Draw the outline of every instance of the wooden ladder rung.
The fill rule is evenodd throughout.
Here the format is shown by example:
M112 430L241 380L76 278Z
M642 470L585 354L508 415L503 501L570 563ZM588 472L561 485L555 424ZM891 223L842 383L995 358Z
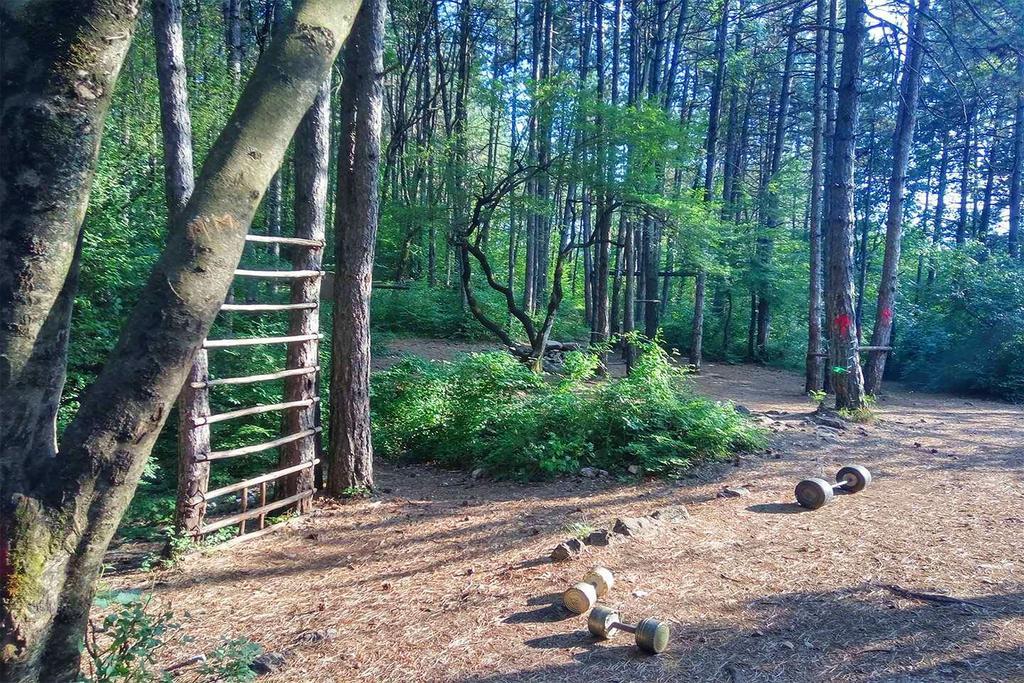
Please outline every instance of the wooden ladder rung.
M224 304L220 307L222 311L250 312L268 312L277 311L317 309L319 304L316 302L305 302L303 303L275 304Z
M199 460L215 460L241 456L263 451L267 450L311 436L320 432L322 428L318 427L268 441L263 443L221 451L215 451L211 452L204 458L196 458Z
M313 240L300 238L249 234L246 237L246 242L287 244L295 246L300 246L314 248L321 248L325 246L324 240Z
M278 372L255 375L240 377L232 377L208 380L204 382L194 382L190 384L191 388L197 389L216 386L231 385L241 385L266 381L270 381L293 376L301 376L315 373L320 370L320 366L304 367L284 370Z
M318 458L311 461L305 462L233 484L206 492L203 496L204 500L208 501L213 499L245 488L249 488L267 482L310 468L321 462Z
M298 279L320 277L324 274L324 271L318 270L299 270L287 271L265 270L235 269L235 276L246 276L262 278L285 279Z
M198 426L212 424L245 416L285 410L293 408L306 407L310 406L314 403L319 401L319 397L312 398L274 404L265 404L239 410L205 416L196 417L193 425Z
M233 515L215 520L201 527L200 533L204 534L254 518L271 511L285 507L291 504L313 495L313 491L309 490L274 502Z
M308 334L302 335L233 339L205 340L202 348L209 349L227 348L259 345L264 344L289 343L307 341L323 338L321 334Z

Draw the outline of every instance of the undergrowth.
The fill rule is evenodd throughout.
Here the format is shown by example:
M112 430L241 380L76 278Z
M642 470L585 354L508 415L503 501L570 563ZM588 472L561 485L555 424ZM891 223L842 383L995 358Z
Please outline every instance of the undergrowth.
M95 607L109 612L100 620L90 620L84 646L83 666L77 683L147 683L159 681L183 680L193 683L249 683L257 677L252 665L263 649L246 638L224 639L212 650L195 658L188 666L174 672L159 667L158 661L163 651L175 644L187 644L192 642L169 609L157 608L149 598L136 591L104 591L96 596Z
M544 377L535 374L504 351L466 355L447 363L409 357L373 378L374 446L380 456L430 462L452 468L483 469L497 478L532 480L576 472L585 465L621 473L634 464L647 473L674 477L699 462L724 459L735 452L759 449L766 443L763 434L732 407L694 394L683 374L656 343L640 339L640 355L629 377L596 381L590 379L596 360L582 353L569 354L566 375Z

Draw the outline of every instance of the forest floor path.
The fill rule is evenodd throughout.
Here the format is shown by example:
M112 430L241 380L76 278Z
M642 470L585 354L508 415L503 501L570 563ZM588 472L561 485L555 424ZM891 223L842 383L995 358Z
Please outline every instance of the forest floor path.
M1009 404L891 389L876 407L878 421L840 431L818 428L798 374L759 367L709 364L695 382L701 392L747 406L773 431L771 452L701 469L685 480L632 482L578 478L531 485L486 481L425 466L378 468L379 498L347 504L320 501L314 513L269 536L226 550L192 556L174 570L116 577L121 585L144 587L170 603L197 642L167 654L168 661L214 646L219 638L246 636L287 657L267 681L987 681L1024 680L1024 410ZM584 618L567 614L558 604L560 592L596 563L613 569L618 582L608 599L629 621L652 615L671 622L672 643L662 656L643 656L627 635L597 643L587 633ZM617 516L640 516L685 505L690 519L660 521L649 534L590 549L580 560L553 564L547 556L575 524L609 528ZM831 477L841 464L866 464L875 476L872 486L811 513L792 504L794 482L809 475ZM485 346L398 340L394 347L434 358ZM744 486L750 495L734 498L717 497L724 486Z

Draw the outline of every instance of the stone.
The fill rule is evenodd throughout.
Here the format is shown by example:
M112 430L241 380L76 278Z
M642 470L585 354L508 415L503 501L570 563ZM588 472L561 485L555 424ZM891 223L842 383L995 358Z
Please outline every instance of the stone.
M297 639L309 643L314 643L328 641L335 639L338 632L336 628L328 628L324 629L306 631L300 634Z
M649 530L655 526L655 521L649 518L640 517L628 518L616 518L613 528L613 532L621 535L630 536L638 536Z
M580 476L590 479L595 478L599 475L599 470L595 468L589 467L584 467L579 470Z
M471 476L472 480L479 480L485 474L485 470L482 468L477 468L472 471Z
M552 552L550 558L554 561L563 561L571 559L581 554L584 547L583 543L578 539L570 539L557 545Z
M585 544L589 546L606 546L610 545L611 539L611 533L606 529L599 529L590 533L584 541Z
M740 414L749 416L751 413L750 409L745 406L741 404L736 404L734 407L735 411Z
M634 464L628 466L627 471L631 474L635 475L641 473L641 466Z
M818 411L813 414L811 418L815 423L841 431L847 429L847 425L845 421L838 417L830 414Z
M286 656L278 652L267 652L256 658L250 665L250 669L258 675L264 675L276 673L284 667L286 660Z
M740 486L735 486L733 487L724 487L718 494L718 498L736 498L749 496L750 492L747 488Z
M689 520L690 514L684 505L676 505L658 509L651 513L650 517L655 520L662 521L666 521L672 523Z

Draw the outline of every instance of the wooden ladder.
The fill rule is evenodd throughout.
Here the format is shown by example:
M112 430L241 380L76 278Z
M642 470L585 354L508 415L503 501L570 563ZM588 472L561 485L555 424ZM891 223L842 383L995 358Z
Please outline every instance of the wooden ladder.
M206 339L196 353L179 400L179 471L175 526L178 534L196 540L221 529L237 525L239 538L254 538L276 528L267 524L267 514L292 507L300 514L308 512L315 489L314 468L318 462L321 430L319 402L319 311L324 237L321 226L318 234L290 237L247 235L247 242L292 246L292 270L262 270L236 269L235 276L290 281L291 289L290 303L241 304L227 303L220 308L224 313L269 314L288 312L290 332L284 336L230 339ZM209 378L208 353L213 350L272 344L287 344L286 368L243 377ZM211 424L271 412L283 413L283 433L279 438L246 446L214 451L211 444ZM214 414L210 412L210 391L216 387L278 381L284 381L283 399L279 402ZM281 468L209 491L210 468L213 461L246 456L279 448ZM237 512L207 519L207 502L225 496L238 497ZM275 483L274 500L268 500L268 486ZM250 491L257 490L257 503L250 506Z

